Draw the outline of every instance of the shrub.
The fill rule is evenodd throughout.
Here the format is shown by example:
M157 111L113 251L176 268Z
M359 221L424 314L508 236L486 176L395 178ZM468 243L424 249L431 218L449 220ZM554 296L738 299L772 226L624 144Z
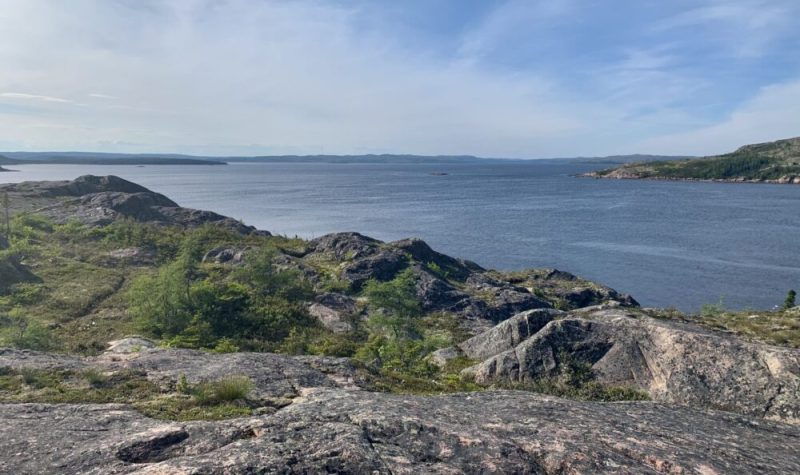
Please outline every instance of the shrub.
M215 346L213 351L217 353L234 353L239 351L241 349L229 338L226 337L219 340Z
M91 369L84 371L83 376L89 384L93 387L101 387L107 382L109 378L105 375L99 371L95 369Z
M700 316L705 318L709 318L718 316L725 313L725 309L722 296L716 304L702 304L700 311Z
M25 320L18 320L19 330L16 334L11 337L11 344L16 347L21 348L40 351L50 351L58 349L59 345L49 329L37 322L29 322Z

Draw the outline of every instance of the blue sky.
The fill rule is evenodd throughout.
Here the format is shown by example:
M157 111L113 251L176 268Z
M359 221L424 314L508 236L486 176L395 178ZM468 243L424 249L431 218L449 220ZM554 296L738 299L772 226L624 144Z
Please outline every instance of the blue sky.
M742 144L800 135L800 30L792 20L800 17L800 0L534 0L524 1L426 0L393 1L143 0L0 0L0 131L0 150L75 150L209 154L366 153L468 154L502 157L594 156L623 153L706 154L726 152Z

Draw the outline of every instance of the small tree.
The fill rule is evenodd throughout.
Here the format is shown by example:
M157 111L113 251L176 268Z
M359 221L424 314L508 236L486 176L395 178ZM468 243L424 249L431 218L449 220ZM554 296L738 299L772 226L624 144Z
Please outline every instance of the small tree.
M4 209L5 229L5 236L10 240L10 222L9 201L8 192L3 192L2 203Z
M369 299L369 304L374 310L371 321L374 325L389 331L392 337L396 339L408 336L412 332L414 320L421 314L421 308L416 297L415 278L412 269L407 269L397 275L393 280L386 282L368 281L364 290L364 295Z
M796 306L796 295L797 295L795 290L790 290L788 293L784 303L784 309L788 309L792 308Z

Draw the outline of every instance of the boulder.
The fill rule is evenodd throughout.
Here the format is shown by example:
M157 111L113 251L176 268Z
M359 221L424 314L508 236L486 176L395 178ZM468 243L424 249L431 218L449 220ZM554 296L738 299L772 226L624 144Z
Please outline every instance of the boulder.
M449 283L441 279L419 266L415 266L416 286L416 295L424 312L444 311L449 312L458 312L462 311L470 305L471 298L469 294L457 289Z
M495 326L489 330L473 337L457 345L458 350L469 359L484 360L503 352L513 349L523 341L541 330L544 326L565 313L554 309L534 309L519 313Z
M316 297L315 301L309 307L309 313L320 321L324 327L336 333L340 333L353 330L353 326L350 320L358 311L357 305L355 300L345 295L336 293L325 293Z
M538 331L508 350L490 357L465 371L482 384L497 382L524 382L554 376L571 365L586 365L590 367L596 381L608 386L626 386L646 391L653 399L697 407L719 409L757 417L764 417L800 423L800 350L747 342L727 334L709 331L690 325L658 320L642 315L613 309L560 317L546 324ZM497 336L484 335L478 341L510 341Z

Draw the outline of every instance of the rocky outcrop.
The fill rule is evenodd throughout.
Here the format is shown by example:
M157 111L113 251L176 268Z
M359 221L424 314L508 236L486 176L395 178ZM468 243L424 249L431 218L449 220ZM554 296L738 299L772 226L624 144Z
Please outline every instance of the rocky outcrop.
M566 310L615 302L622 306L629 307L639 307L638 302L630 296L619 292L609 287L580 278L570 273L555 269L531 269L525 271L499 275L512 284L531 290L535 289L540 294L557 303L560 308Z
M474 339L463 348L484 361L464 371L483 384L498 382L523 383L557 375L569 365L585 365L590 367L596 381L608 386L627 386L645 391L655 400L707 408L721 409L748 415L800 423L800 351L747 342L727 334L704 330L694 326L663 321L621 310L599 310L537 317L531 328L530 318L536 314L520 315ZM499 350L496 355L485 356Z
M290 266L299 267L312 282L320 282L319 278L309 271L317 263L324 263L327 272L334 272L337 278L347 282L351 290L357 291L369 280L385 281L393 279L401 271L411 268L415 281L416 292L421 308L425 313L444 312L460 316L463 328L474 335L522 311L555 307L570 309L606 303L634 307L639 306L635 300L610 288L581 279L569 273L551 269L535 270L513 273L503 273L486 270L472 262L453 258L435 251L422 240L413 238L386 243L355 233L337 233L320 237L309 243L307 252L299 260L291 258Z
M46 216L58 223L65 223L73 219L92 226L105 225L121 219L130 219L141 222L148 222L161 225L174 225L188 227L194 227L210 223L226 227L241 233L266 232L257 230L234 219L208 211L196 210L182 207L163 195L136 184L115 176L98 176L86 175L70 181L25 182L0 186L0 190L8 192L15 202L14 211L33 211Z
M142 474L187 473L221 474L240 473L468 473L495 473L588 474L603 473L794 474L800 472L800 429L778 423L753 420L720 412L677 408L650 403L584 403L514 391L502 391L434 397L402 396L337 389L312 389L275 414L216 422L204 421L182 423L152 420L122 405L70 405L10 404L0 406L0 430L5 436L0 448L0 473L20 475L46 473L133 473Z
M20 261L16 256L10 255L0 257L0 294L4 294L15 284L26 282L40 282L40 279L34 274L24 265Z
M379 251L382 242L355 232L346 232L330 234L317 238L309 242L309 249L314 252L320 254L327 254L340 261L353 260L372 255Z
M423 240L416 238L409 238L403 240L395 241L388 244L407 253L413 260L424 265L430 266L431 264L435 265L446 278L463 281L473 273L478 272L482 272L485 270L477 264L468 260L456 259L435 251Z

